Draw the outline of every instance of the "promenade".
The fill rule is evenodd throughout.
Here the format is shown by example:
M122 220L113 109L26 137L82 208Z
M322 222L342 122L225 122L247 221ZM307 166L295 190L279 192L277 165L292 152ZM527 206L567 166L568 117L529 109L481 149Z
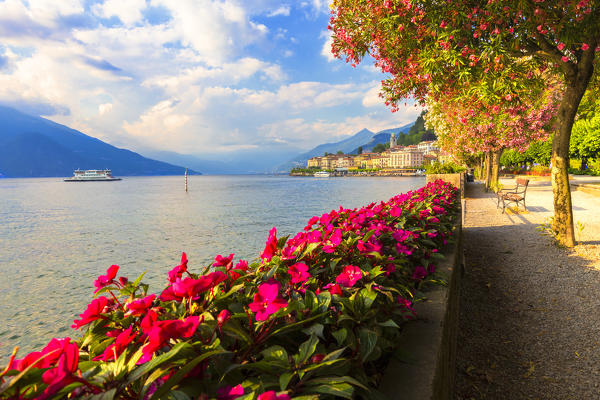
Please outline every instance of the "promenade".
M576 238L580 244L574 249L560 248L553 240L536 229L553 215L552 188L549 181L531 181L527 193L528 211L502 213L496 206L496 194L484 192L481 184L467 184L464 233L466 267L461 290L456 387L456 399L600 399L600 191L572 191L575 224L580 221L584 229L576 229ZM587 184L600 180L588 177L573 179ZM502 179L503 186L513 186L514 179Z

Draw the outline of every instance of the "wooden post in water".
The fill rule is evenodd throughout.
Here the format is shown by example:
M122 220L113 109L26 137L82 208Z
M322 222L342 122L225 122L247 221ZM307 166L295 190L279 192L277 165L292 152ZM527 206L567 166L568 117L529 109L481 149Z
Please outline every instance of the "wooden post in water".
M185 191L188 192L188 186L187 171L187 167L185 170Z

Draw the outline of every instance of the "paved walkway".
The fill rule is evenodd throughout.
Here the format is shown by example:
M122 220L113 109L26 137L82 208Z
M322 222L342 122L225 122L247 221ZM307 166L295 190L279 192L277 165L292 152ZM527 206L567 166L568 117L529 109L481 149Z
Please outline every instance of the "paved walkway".
M464 229L466 269L461 290L461 307L457 370L456 399L600 399L600 196L577 190L572 193L575 220L583 224L577 235L582 244L571 250L559 247L548 237L541 234L536 228L552 216L552 189L549 181L532 181L527 193L528 212L502 214L496 207L495 194L484 193L480 184L468 184ZM501 182L509 187L512 180Z

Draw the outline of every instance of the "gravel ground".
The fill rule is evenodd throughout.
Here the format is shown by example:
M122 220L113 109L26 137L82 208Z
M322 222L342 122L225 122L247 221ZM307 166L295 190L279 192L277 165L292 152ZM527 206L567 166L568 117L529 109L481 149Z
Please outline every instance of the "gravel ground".
M590 194L579 190L572 192L575 222L583 223L583 229L577 229L576 237L580 244L573 249L560 248L550 237L541 234L537 227L548 222L553 213L551 184L547 181L531 181L527 193L528 211L502 213L496 207L495 194L483 192L481 184L468 184L464 228L466 267L461 289L456 388L456 399L600 399L600 192ZM512 186L513 180L503 180L504 186Z

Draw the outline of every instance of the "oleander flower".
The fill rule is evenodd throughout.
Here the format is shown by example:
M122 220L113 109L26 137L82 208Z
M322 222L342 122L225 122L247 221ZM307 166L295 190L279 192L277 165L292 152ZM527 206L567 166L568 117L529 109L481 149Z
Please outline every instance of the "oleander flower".
M273 279L272 279L267 282L260 284L258 288L258 293L255 294L253 298L253 302L249 304L249 307L252 312L256 313L256 321L264 321L268 319L268 317L276 312L280 309L288 306L288 302L283 299L280 295L279 292L281 288L281 284Z
M225 257L221 255L217 255L215 258L215 263L214 261L213 266L218 267L225 267L228 272L231 268L233 264L232 259L233 261L234 253L230 253L228 257Z
M422 266L417 266L414 271L411 277L412 277L413 280L420 280L424 279L427 275L427 270Z
M102 288L114 283L114 279L119 269L119 265L111 265L107 270L106 275L101 275L95 280L94 285L96 289L94 293L98 292Z
M342 272L336 278L336 282L341 285L347 287L351 287L363 277L362 271L358 266L348 265L343 268Z

